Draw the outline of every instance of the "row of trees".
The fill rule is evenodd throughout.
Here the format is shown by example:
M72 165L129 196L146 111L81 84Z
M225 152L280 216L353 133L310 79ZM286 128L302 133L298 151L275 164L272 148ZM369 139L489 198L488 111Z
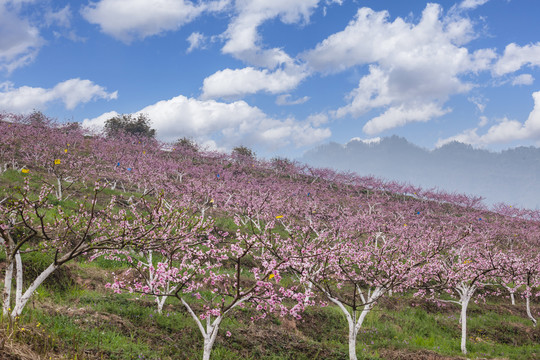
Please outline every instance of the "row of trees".
M0 121L0 163L21 172L26 182L8 186L0 195L0 237L6 253L6 269L3 293L3 315L14 318L20 315L35 290L53 271L79 256L103 256L130 264L133 273L116 277L109 287L115 291L133 291L155 297L159 312L169 296L179 299L198 326L204 339L203 359L209 359L223 317L234 316L237 307L251 307L254 319L264 318L270 313L299 318L306 307L333 304L342 310L348 322L349 357L356 360L356 339L366 317L381 298L395 292L411 292L434 301L458 303L461 308L461 351L466 352L467 309L470 301L487 296L486 287L502 289L510 294L518 293L525 298L529 317L537 324L530 310L530 298L538 295L540 260L539 250L540 228L538 212L499 205L494 212L484 208L478 198L419 189L411 186L308 167L283 159L259 162L252 156L241 157L200 151L189 146L162 144L151 138L119 133L114 136L87 136L77 127L56 125L47 121L37 123L11 116L9 121ZM44 272L24 286L21 252L49 252L55 259ZM212 220L215 215L232 217L235 223L234 229L219 230ZM65 209L63 200L68 199L76 205Z

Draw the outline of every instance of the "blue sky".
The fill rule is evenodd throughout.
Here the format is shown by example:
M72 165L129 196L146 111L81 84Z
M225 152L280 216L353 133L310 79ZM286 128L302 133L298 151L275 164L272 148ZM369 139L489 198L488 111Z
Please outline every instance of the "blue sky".
M346 143L352 139L372 139L396 134L428 149L455 140L493 150L519 146L540 145L540 21L540 2L536 0L474 0L429 2L417 0L222 0L200 1L178 0L100 0L96 1L26 0L0 0L0 111L23 113L39 110L62 121L79 121L89 128L99 129L106 119L120 113L145 113L150 117L160 139L170 141L186 136L211 149L226 150L241 144L255 149L257 154L267 157L277 155L295 157L312 147L330 141Z

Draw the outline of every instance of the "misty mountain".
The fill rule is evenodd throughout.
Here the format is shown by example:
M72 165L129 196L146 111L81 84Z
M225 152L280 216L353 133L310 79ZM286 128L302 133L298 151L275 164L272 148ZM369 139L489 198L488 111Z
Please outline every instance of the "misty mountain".
M501 202L513 205L530 208L540 208L540 149L533 147L519 147L499 152L492 152L461 143L453 142L434 150L428 150L417 146L400 137L393 136L369 143L359 140L353 140L346 144L331 143L320 146L305 153L300 160L314 166L354 171L360 175L373 175L384 179L401 181L426 188L437 188L445 191L479 195L485 198L486 205Z

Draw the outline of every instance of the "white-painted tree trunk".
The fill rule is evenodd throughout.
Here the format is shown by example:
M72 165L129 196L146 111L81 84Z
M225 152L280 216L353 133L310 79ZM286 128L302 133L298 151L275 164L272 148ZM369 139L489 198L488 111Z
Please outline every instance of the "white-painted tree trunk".
M23 268L21 256L19 252L17 252L15 256L16 278L16 295L15 302L16 304L20 302L22 296L23 282Z
M463 354L467 353L466 345L467 335L467 312L468 304L470 299L465 299L467 300L462 300L461 305L461 317L460 315L461 323L461 350Z
M240 305L251 298L250 294L239 299L222 314L218 316L212 321L210 315L206 319L206 329L201 322L199 318L194 312L188 303L182 298L180 298L181 302L185 307L196 323L202 335L204 340L203 351L203 360L209 360L213 346L215 342L219 329L219 327L225 315L232 310L237 306Z
M11 318L15 319L14 318L21 315L22 311L29 300L35 291L43 282L50 275L60 266L53 263L42 272L34 281L15 304L13 311L11 313Z
M204 337L204 341L203 360L210 360L210 357L213 346L217 337L219 326L221 322L223 317L219 316L211 323L210 315L207 319L207 329L206 334Z
M62 186L62 182L61 177L57 177L57 186L58 184L57 191L57 199L61 201L63 197Z
M3 316L7 316L10 310L11 298L11 293L13 273L13 262L11 261L8 265L6 269L4 284L3 295Z
M503 287L509 292L511 301L511 304L513 305L517 304L515 302L515 293L514 295L515 290L514 288L505 284L502 284Z
M308 281L307 284L307 290L306 292L310 294L312 293L313 285L314 284L310 281ZM307 305L309 303L310 299L310 295L307 295L304 299L304 304Z
M463 354L467 353L466 345L467 335L467 311L469 303L471 299L477 288L476 285L469 285L465 283L461 283L456 287L456 291L460 294L460 298L458 302L461 306L460 322L461 326L461 350Z
M146 259L147 263L141 263L148 267L148 278L146 282L152 292L156 290L154 287L154 282L156 278L156 270L153 264L153 252L149 251L146 255ZM168 296L164 295L155 295L155 299L157 306L157 310L159 314L163 314L162 313L163 308ZM170 289L170 283L171 282L167 281L167 286L164 294L169 294L174 291L175 291L176 287Z
M157 310L159 314L162 314L162 312L165 302L167 298L166 296L161 296L163 297L156 296Z
M216 317L213 323L209 315L206 319L206 328L204 327L199 318L194 312L188 303L181 297L181 301L195 321L198 326L204 341L203 346L203 360L209 360L214 343L216 339L220 324L223 318L223 315Z
M537 321L533 316L531 312L530 305L530 297L528 294L526 297L526 308L527 314L529 318L533 323L533 326L536 327L537 323Z
M357 332L353 322L352 319L347 318L349 327L348 343L349 347L349 359L352 360L357 360L356 348Z
M326 293L327 298L341 309L347 319L349 330L348 340L349 350L349 360L357 360L356 347L356 342L358 333L367 315L374 306L374 302L382 296L384 292L381 288L375 288L374 293L369 294L367 300L362 295L362 300L365 304L357 320L355 311L349 311L345 305L340 300L333 297Z

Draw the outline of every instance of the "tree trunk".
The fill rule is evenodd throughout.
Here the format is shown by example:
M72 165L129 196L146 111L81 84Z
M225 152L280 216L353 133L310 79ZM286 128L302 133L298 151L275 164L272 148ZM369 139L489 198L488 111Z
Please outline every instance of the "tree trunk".
M338 306L342 311L346 317L348 323L349 329L349 336L348 340L349 346L349 360L357 360L356 349L356 343L357 335L367 315L374 306L374 302L380 298L384 294L384 290L380 288L376 288L369 296L366 302L364 297L362 295L362 300L365 304L359 317L356 320L356 311L352 311L352 315L348 310L342 302L326 293L327 298L332 302Z
M63 197L62 186L61 177L57 177L57 182L58 186L57 193L57 198L60 202L61 201Z
M180 298L181 301L198 326L202 336L204 340L203 353L203 360L209 360L214 343L216 339L220 324L223 318L223 315L218 316L212 323L209 315L206 319L206 329L202 324L198 316L194 312L188 303L182 298Z
M515 296L513 292L510 292L511 304L514 305L515 305Z
M204 338L203 360L210 360L211 351L212 351L217 335L222 318L222 316L218 316L212 323L209 316L207 324L206 336L205 334Z
M526 297L526 308L527 314L530 320L533 322L533 326L536 327L537 323L537 321L533 316L530 309L530 297L528 294Z
M4 285L3 294L3 316L7 316L10 310L11 297L11 293L13 273L13 261L11 261L7 267L6 269Z
M349 321L353 319L349 317L348 316L349 332L348 344L349 346L349 359L352 360L357 360L356 349L357 332L355 324L351 321Z
M156 296L157 310L159 314L162 314L162 310L167 297L165 296L161 296L163 297Z
M461 314L460 318L461 322L461 330L462 334L461 339L461 350L463 354L467 353L466 345L467 335L467 310L470 299L470 296L466 295L465 295L461 302Z
M16 276L16 293L15 304L19 303L22 296L23 282L23 268L21 256L19 252L17 252L15 256Z
M11 314L11 318L15 319L14 318L21 315L23 309L28 301L36 290L50 274L56 270L60 266L53 263L42 272L34 281L21 297L18 302L16 302L15 306Z

